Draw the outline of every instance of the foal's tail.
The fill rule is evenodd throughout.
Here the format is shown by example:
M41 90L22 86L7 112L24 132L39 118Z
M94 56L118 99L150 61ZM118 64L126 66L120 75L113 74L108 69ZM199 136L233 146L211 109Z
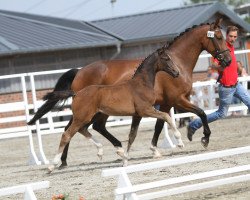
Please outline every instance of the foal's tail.
M58 103L62 101L64 101L68 98L75 95L74 94L72 90L71 92L71 85L78 71L78 69L71 69L63 74L59 79L57 82L53 91L46 94L43 98L44 101L46 101L37 111L32 119L26 124L31 125L32 125L44 115L54 108L54 106Z

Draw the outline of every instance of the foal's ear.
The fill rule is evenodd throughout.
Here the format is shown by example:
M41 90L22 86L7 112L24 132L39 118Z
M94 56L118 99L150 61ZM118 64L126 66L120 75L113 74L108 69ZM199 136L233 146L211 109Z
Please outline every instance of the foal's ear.
M221 26L221 24L223 20L222 18L218 18L215 22L214 27L214 29L222 27Z
M164 49L162 48L158 49L157 48L157 52L160 57L164 52Z
M157 50L158 55L161 56L163 53L164 55L165 47L164 45L162 48L158 49Z

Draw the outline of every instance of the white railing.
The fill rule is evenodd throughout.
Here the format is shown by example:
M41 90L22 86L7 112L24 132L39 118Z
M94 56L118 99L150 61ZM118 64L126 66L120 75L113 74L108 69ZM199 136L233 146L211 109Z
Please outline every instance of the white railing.
M41 181L43 182L38 182L25 184L21 185L4 188L1 188L0 191L0 197L12 195L23 193L24 193L24 200L37 200L37 199L34 192L36 190L44 189L49 188L49 181Z
M117 187L114 192L116 200L135 200L144 199L142 200L154 199L173 195L214 187L222 185L229 184L246 181L250 181L250 174L248 174L233 176L234 173L245 172L250 170L250 165L244 165L231 168L227 168L223 169L210 171L183 176L157 181L133 185L129 178L128 174L138 172L142 172L148 170L158 169L173 166L202 161L224 157L228 156L232 156L241 154L250 153L250 145L245 147L235 148L231 149L200 154L159 161L121 167L109 169L102 170L102 177L116 176L118 179L117 183ZM229 173L231 177L225 178L220 177L215 180L210 181L208 180L201 182L193 184L187 183L189 181L193 181L211 178L212 177L217 177L223 175L229 175ZM165 187L181 183L187 184L185 185L163 190L162 187ZM138 191L141 194L137 194Z
M28 136L30 144L30 163L40 164L43 163L47 164L49 161L47 160L43 150L42 137L43 134L60 133L64 131L64 127L67 125L68 121L64 119L60 121L55 122L54 117L63 117L71 115L71 110L66 110L62 111L50 112L41 118L47 118L47 123L42 123L36 122L36 125L32 126L26 126L6 128L0 128L0 139L4 139L18 137ZM44 102L40 100L37 100L36 91L35 81L36 77L45 75L50 74L61 74L65 72L70 69L60 70L39 72L19 74L14 75L0 76L0 79L4 79L15 78L20 79L20 84L22 87L23 101L4 104L0 104L0 108L1 112L24 111L25 114L20 116L0 118L0 124L11 122L16 122L21 121L26 122L30 120L32 116L30 113L31 109L37 110ZM209 102L209 106L205 112L208 113L215 111L215 101L216 95L214 91L215 81L207 81L203 82L197 82L193 84L194 89L200 87L207 87L210 95L202 95L203 99ZM118 126L131 124L131 118L114 117L110 117L107 126ZM38 141L39 149L39 156L36 155L33 144L32 130L36 131ZM170 138L168 134L168 129L165 125L165 136L164 143L169 147L175 147L175 145ZM27 85L26 80L28 79L30 80L30 84L32 96L32 104L28 104L26 86ZM177 119L184 117L194 116L194 114L190 113L174 114L173 109L171 111L173 122ZM239 105L237 106L231 106L229 111L242 110L247 111L247 107L243 105ZM242 77L238 80L247 88L247 81L250 81L250 77ZM156 119L148 118L144 118L141 122L146 122L151 121ZM240 51L236 51L236 53L249 53L250 50L242 50ZM212 57L208 55L202 55L199 57ZM71 103L70 98L67 104ZM202 102L200 98L198 102Z

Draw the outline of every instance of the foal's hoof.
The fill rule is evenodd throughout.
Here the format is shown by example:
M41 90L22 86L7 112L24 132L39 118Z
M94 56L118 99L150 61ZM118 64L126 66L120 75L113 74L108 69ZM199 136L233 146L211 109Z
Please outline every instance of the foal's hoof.
M185 148L184 147L184 143L180 143L176 145L178 146L177 147L181 149Z
M209 143L209 139L205 137L202 137L201 139L201 143L204 148L207 148Z
M53 172L52 171L56 168L55 167L54 165L50 165L48 168L48 172L49 174Z
M103 149L101 148L102 149L98 149L98 151L97 155L100 160L102 160L103 154Z
M195 131L192 130L191 127L188 126L187 129L187 137L189 141L192 141L192 138L195 132Z

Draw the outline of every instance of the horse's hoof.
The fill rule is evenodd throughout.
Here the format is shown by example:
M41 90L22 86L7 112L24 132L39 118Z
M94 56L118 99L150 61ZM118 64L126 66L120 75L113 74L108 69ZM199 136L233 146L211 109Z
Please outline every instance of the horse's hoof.
M98 157L101 161L103 156L102 154L97 154Z
M127 167L128 165L128 160L123 160L123 167Z
M63 163L57 168L60 170L61 170L67 167L67 162L66 164L64 163Z
M207 148L209 143L209 139L204 137L201 138L201 143L204 148L206 149Z
M52 171L56 168L55 167L54 165L50 165L48 168L48 172L49 174L53 172Z
M156 146L152 146L151 144L150 149L153 153L153 158L161 158L162 156L160 152L159 151Z
M183 143L181 144L177 144L177 147L181 149L184 148L184 144Z
M123 158L124 156L125 158L124 152L125 152L123 148L119 147L117 148L117 152L116 152L119 156Z
M192 138L195 132L195 131L192 130L191 127L188 126L187 129L187 137L189 141L192 141Z
M162 157L163 156L159 153L155 153L153 156L154 159L158 159Z

